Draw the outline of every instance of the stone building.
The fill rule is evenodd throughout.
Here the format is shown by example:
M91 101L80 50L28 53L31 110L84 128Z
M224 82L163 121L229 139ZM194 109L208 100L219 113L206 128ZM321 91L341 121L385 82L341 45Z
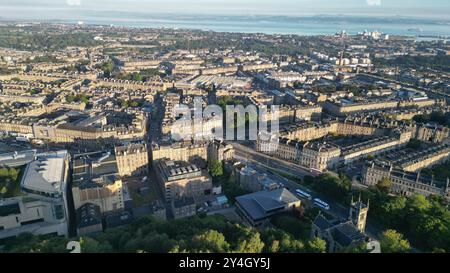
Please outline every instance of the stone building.
M171 208L172 214L174 219L178 219L192 216L196 214L196 203L193 197L185 197L177 200L172 200L171 204Z
M384 178L390 179L391 183L390 192L396 194L407 196L411 196L415 194L420 194L425 196L434 195L440 195L450 201L450 194L449 179L442 181L437 180L433 177L421 176L420 171L417 173L406 172L400 169L395 169L392 164L380 161L376 161L369 162L363 167L362 174L362 183L368 186L373 186L375 185Z
M327 252L331 253L338 252L344 249L367 241L367 238L365 234L365 228L369 206L364 204L359 200L357 203L352 201L349 212L349 218L345 220L333 219L329 219L320 213L313 222L311 228L311 238L318 237L326 241L327 247Z
M91 152L89 153L77 154L73 156L72 167L73 165L72 192L75 210L87 203L91 203L99 206L102 214L115 213L124 209L124 195L123 184L118 174L116 159L114 155L110 152Z
M313 170L322 171L328 169L337 167L340 161L341 149L335 145L325 142L312 142L304 145L300 161L300 164Z
M161 159L156 162L156 173L159 186L163 193L167 202L184 198L189 198L191 197L200 200L211 195L213 186L211 177L209 175L205 170L201 170L197 165L188 163L183 161L174 161L167 159Z
M441 126L434 124L419 124L414 127L414 134L413 136L414 138L425 142L440 143L444 142L448 137L449 135L449 128L447 127Z
M90 203L86 203L76 210L76 218L77 222L76 223L77 235L80 236L90 234L100 233L103 231L102 216L100 209L100 207L94 204Z
M252 168L248 166L241 168L237 174L237 181L240 186L245 190L249 192L255 192L263 190L272 190L276 189L280 187L280 185L268 177L266 173L261 173Z
M229 160L233 159L234 153L234 147L230 144L228 144L223 141L217 140L215 139L209 143L208 148L208 160L228 161Z
M154 165L157 160L165 158L175 161L185 161L190 162L196 159L201 159L206 162L208 158L208 142L188 142L178 142L170 144L164 145L158 145L156 144L152 146L152 161Z
M115 153L119 176L140 176L144 175L148 173L149 163L147 145L145 144L132 144L124 146L115 146Z

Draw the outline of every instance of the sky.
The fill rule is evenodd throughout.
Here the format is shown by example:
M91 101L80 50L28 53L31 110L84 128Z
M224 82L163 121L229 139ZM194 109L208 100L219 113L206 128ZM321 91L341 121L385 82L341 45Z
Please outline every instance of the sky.
M65 19L75 14L97 11L108 11L158 13L198 14L243 15L284 15L295 16L324 14L333 15L378 16L399 16L423 18L432 18L450 20L450 0L445 0L0 0L0 18L29 19Z

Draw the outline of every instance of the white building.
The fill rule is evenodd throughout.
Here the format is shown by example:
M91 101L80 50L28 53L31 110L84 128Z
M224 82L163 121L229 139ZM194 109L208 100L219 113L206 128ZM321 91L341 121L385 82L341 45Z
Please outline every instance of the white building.
M67 190L68 167L69 157L67 151L58 151L38 154L27 163L22 177L20 181L20 193L12 197L0 199L0 239L16 236L27 231L34 234L56 234L60 236L67 236L68 232L68 223L69 219L68 215L67 198L66 194Z

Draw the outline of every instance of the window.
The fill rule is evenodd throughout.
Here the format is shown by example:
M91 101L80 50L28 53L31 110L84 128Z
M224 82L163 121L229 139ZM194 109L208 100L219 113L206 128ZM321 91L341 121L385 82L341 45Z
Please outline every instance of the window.
M28 225L36 223L44 222L44 219L42 218L37 219L28 221L26 221L22 222L21 225Z

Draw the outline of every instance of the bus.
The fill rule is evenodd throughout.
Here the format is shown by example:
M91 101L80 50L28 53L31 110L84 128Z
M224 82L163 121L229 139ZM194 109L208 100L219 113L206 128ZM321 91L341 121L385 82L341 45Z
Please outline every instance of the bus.
M312 196L309 194L299 189L297 189L296 192L296 194L300 196L301 197L305 198L309 200L312 200Z
M320 176L323 172L319 170L312 168L310 168L310 175L314 177Z
M326 210L329 210L330 208L329 204L328 204L325 202L317 198L314 199L314 204L319 207Z

